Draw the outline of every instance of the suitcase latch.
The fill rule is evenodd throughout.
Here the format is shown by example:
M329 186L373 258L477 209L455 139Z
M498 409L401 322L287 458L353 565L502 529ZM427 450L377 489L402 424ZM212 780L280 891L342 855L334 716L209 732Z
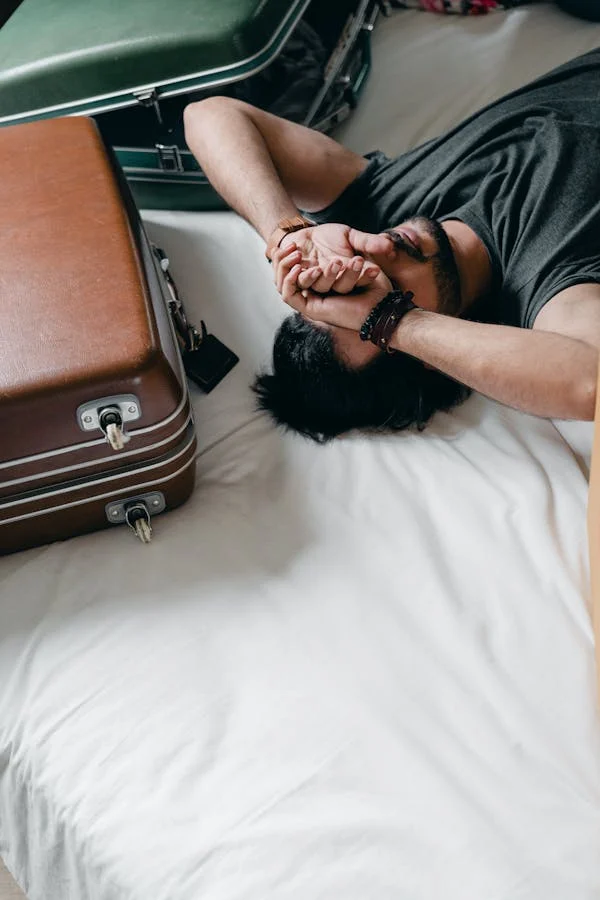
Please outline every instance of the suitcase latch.
M142 543L149 543L152 536L151 516L156 515L164 511L166 507L166 501L162 492L157 491L106 504L105 511L108 521L114 524L126 523Z
M135 97L139 104L147 108L152 108L154 111L158 121L161 126L164 125L158 95L156 88L149 88L142 90L133 92L133 96Z
M208 333L205 323L202 320L200 332L188 321L174 281L169 270L169 260L160 248L153 246L153 251L161 271L170 296L168 304L177 339L182 355L185 370L188 377L206 393L211 391L239 361L237 355L212 334Z
M136 395L120 395L100 399L83 404L77 409L77 420L80 428L85 432L99 430L103 432L111 448L116 451L121 450L130 439L130 435L125 431L125 423L141 418L141 405Z
M180 173L184 172L184 168L180 151L177 145L170 145L156 144L155 146L158 154L160 167L163 171L175 172Z

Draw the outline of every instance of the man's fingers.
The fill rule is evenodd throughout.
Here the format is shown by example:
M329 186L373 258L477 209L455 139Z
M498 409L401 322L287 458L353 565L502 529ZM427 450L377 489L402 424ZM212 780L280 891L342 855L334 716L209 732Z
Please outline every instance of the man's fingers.
M324 294L329 292L337 279L345 269L344 263L340 260L334 259L324 268L323 273L320 278L315 281L313 285L313 290Z
M300 272L296 282L301 289L306 289L311 288L318 279L322 276L323 272L322 268L318 266L314 266Z
M304 306L304 299L300 293L297 279L302 270L300 264L295 264L289 271L282 280L282 287L280 291L283 300L294 308L301 310Z
M298 249L296 244L297 243L293 242L288 245L285 248L281 246L275 249L272 255L272 263L275 267L279 264L282 258L290 253L295 251Z
M367 262L364 266L361 274L356 286L361 288L370 286L381 273L381 269L375 263Z
M356 252L364 256L385 256L390 259L395 258L395 251L392 239L386 234L374 234L362 232L355 229L350 229L348 236L348 240L350 244Z
M283 282L293 266L297 264L301 261L301 252L297 250L290 250L279 255L276 263L274 253L273 257L274 275L276 285L279 292L282 293Z
M333 290L338 293L349 293L354 289L361 275L364 263L363 257L355 257L347 261L346 266L338 276L333 285Z

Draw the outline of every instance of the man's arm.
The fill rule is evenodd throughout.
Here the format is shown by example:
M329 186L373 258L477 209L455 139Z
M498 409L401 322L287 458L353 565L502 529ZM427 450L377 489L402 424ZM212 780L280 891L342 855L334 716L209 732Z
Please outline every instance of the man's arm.
M600 284L582 284L569 288L554 297L538 315L533 329L477 323L417 308L410 311L402 319L390 341L391 348L411 355L488 397L533 415L551 418L590 420L594 418L600 339ZM321 296L309 289L308 273L302 274L291 255L279 254L274 262L281 285L280 291L285 302L310 319L357 332L371 310L391 288L383 275L368 289L358 294Z
M409 353L436 367L457 380L494 399L532 414L552 418L594 420L600 341L600 284L584 283L567 288L555 295L538 313L532 330L495 325L485 325L414 310L406 316L392 341L392 346Z
M290 218L298 214L298 210L316 211L329 205L366 166L364 158L346 149L330 138L313 130L277 117L243 102L228 98L214 97L190 105L185 109L184 117L186 141L212 184L230 206L251 223L266 241L282 218Z
M477 391L495 400L534 415L551 418L593 420L594 414L598 365L598 348L589 343L554 332L476 323L421 310L413 310L405 316L391 341L392 348L412 355Z

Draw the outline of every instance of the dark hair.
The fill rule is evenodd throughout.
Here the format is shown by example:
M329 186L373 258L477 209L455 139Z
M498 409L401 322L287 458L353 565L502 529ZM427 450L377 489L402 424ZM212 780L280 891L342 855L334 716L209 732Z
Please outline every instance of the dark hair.
M276 335L273 351L273 372L257 375L253 388L258 396L259 407L268 411L276 422L322 443L354 428L374 429L382 431L402 430L414 424L421 431L436 410L446 410L463 401L470 393L468 388L435 370L426 368L419 360L402 353L380 354L371 362L361 368L350 368L336 357L331 333L308 322L297 314L284 320Z

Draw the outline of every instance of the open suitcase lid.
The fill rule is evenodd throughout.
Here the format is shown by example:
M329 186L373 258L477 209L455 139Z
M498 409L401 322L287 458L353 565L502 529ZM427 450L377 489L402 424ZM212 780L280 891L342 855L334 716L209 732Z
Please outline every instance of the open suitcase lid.
M208 88L242 79L268 65L278 54L311 0L132 0L59 0L24 0L0 31L0 125L59 115L92 114L201 88Z

